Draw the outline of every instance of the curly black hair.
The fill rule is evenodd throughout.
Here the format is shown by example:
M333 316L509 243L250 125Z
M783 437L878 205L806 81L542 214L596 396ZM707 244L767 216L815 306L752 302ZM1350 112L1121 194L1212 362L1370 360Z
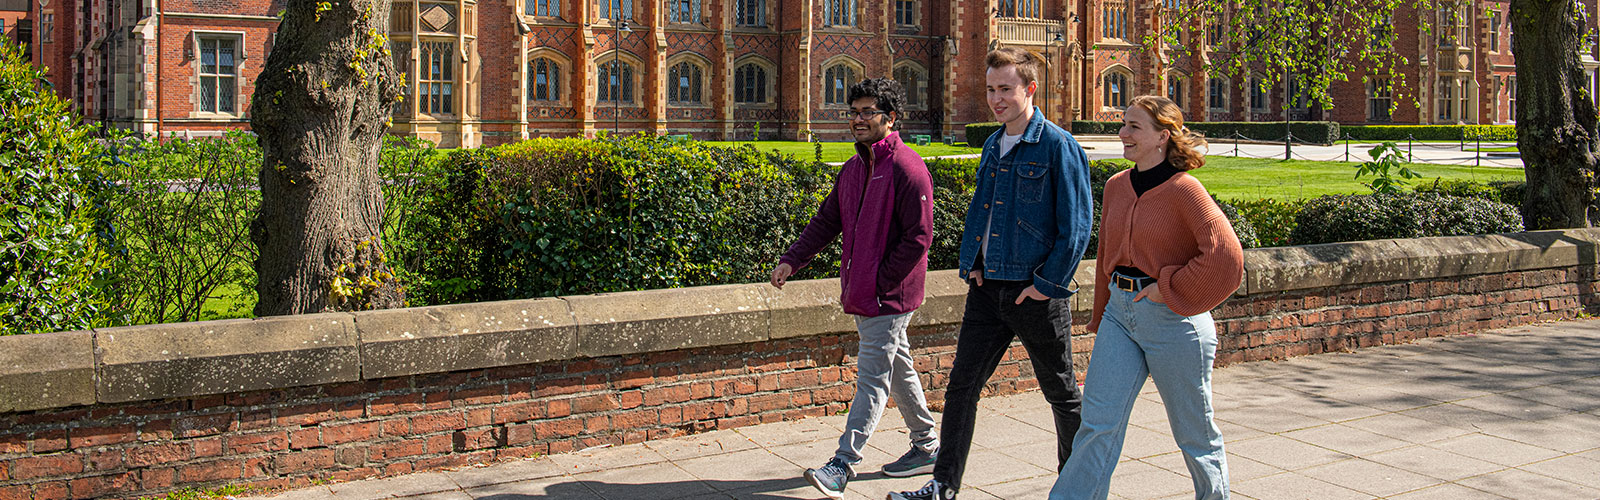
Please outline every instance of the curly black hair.
M896 113L896 118L900 117L898 112L905 101L905 93L901 84L891 79L879 77L860 81L849 88L847 102L852 103L859 98L872 97L876 99L876 107L882 111Z

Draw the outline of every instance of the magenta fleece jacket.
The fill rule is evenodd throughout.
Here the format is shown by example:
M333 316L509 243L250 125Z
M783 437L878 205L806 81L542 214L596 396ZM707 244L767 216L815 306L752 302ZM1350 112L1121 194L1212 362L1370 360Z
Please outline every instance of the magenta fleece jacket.
M932 241L932 185L930 173L919 155L903 144L897 131L892 133L869 148L875 165L866 165L869 147L856 143L857 154L844 164L831 191L798 239L780 259L797 270L807 265L816 254L838 236L842 236L842 259L840 264L841 304L846 313L870 317L911 312L923 303L928 250Z

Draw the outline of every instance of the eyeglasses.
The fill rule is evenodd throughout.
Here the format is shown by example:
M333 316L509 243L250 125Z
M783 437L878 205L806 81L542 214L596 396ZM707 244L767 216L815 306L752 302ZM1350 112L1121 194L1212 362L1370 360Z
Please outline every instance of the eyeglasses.
M878 115L884 115L889 112L886 111L870 109L861 111L847 110L841 112L841 116L845 119L852 119L869 120Z

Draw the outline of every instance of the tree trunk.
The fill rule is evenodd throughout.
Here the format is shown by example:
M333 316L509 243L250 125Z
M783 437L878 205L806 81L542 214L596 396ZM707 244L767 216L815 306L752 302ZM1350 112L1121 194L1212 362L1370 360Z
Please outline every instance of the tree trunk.
M1587 89L1587 79L1579 62L1579 53L1587 28L1585 6L1573 0L1512 0L1511 19L1514 33L1512 49L1516 59L1516 114L1519 151L1525 165L1526 189L1523 211L1526 227L1531 230L1596 226L1600 208L1596 206L1596 138L1597 116L1593 98Z
M250 111L252 127L263 150L263 164L259 175L262 203L250 233L260 252L256 262L259 300L253 312L260 316L397 307L404 303L401 289L385 264L380 223L384 203L380 183L379 152L394 102L399 98L401 81L393 67L387 46L390 0L290 0L273 47L257 82Z

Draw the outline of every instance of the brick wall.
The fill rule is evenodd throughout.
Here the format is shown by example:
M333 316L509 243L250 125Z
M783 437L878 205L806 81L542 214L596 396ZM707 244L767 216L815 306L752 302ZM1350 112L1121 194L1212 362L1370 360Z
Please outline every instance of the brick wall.
M181 488L239 484L278 487L397 474L838 413L853 395L855 339L849 318L838 311L833 279L791 283L781 292L759 284L640 292L358 313L154 326L0 338L0 499L135 498ZM1235 296L1214 311L1219 327L1218 365L1354 349L1600 312L1597 265L1600 229L1506 235L1381 241L1246 251L1247 278ZM911 343L930 401L937 409L946 385L965 288L950 270L931 274L927 303L914 318ZM989 394L1012 393L1036 388L1024 350L1015 345L989 383ZM1086 368L1094 336L1082 330L1091 297L1074 297L1076 367ZM1078 281L1089 279L1095 263L1085 260Z

